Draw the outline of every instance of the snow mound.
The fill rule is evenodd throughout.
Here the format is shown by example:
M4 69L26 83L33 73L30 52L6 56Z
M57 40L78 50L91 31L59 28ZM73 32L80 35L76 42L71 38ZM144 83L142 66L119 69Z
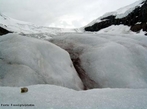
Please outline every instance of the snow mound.
M57 86L45 85L36 85L32 86L28 86L28 92L23 94L20 93L20 88L18 87L0 87L0 102L2 105L6 104L9 106L0 106L1 109L22 109L20 108L27 109L146 109L147 105L147 89L99 89L84 91L76 91Z
M98 84L99 84L101 88L108 88L106 87L115 88L147 88L147 54L147 37L136 35L121 35L99 34L74 34L72 35L68 34L70 35L65 35L61 37L60 36L52 39L50 41L56 44L64 49L68 51L73 51L74 56L78 57L80 61L81 66L89 77Z
M82 89L83 87L82 83L76 71L75 70L71 61L68 53L62 49L53 44L49 43L49 42L36 39L32 38L25 37L14 34L7 34L9 35L4 35L0 37L0 85L3 86L22 86L38 84L53 84L62 86L78 90Z

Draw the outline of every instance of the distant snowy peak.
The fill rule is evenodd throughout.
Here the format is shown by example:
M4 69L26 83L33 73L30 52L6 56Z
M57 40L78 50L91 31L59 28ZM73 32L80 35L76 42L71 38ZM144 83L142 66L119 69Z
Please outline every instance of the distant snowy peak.
M136 32L145 31L143 32L147 34L146 31L147 33L147 0L140 0L136 2L123 8L118 9L117 11L108 13L97 19L93 21L84 28L86 30L84 31L89 31L93 32L98 31L102 29L106 29L108 26L110 29L110 26L115 25L123 25L128 26L131 31ZM111 32L110 30L109 32Z
M76 31L75 29L71 29L55 28L47 27L35 25L31 23L26 22L17 20L14 19L4 15L0 13L0 35L6 34L10 32L22 34L43 34L56 35L57 33L68 32L74 32Z
M99 18L98 17L98 21L99 19L103 20L108 18L107 17L109 18L109 16L113 16L112 15L116 17L117 18L121 18L125 17L135 9L135 8L140 7L144 4L146 0L140 0L132 4L119 9L113 12L110 12L105 14Z

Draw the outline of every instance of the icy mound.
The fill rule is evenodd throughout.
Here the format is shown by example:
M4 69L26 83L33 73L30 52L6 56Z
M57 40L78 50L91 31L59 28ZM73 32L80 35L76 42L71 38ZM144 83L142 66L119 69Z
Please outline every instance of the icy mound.
M9 35L4 35L0 37L0 85L3 86L23 86L37 84L53 84L62 86L78 90L82 89L83 87L82 83L76 72L70 59L69 54L65 51L54 45L46 41L43 41L32 38L29 38L21 36L14 34L7 34Z
M65 35L61 37L57 37L50 40L70 53L73 60L77 60L79 62L75 62L75 64L80 64L83 70L78 70L82 72L84 71L94 82L92 83L96 82L98 87L105 88L109 87L112 88L147 88L147 37L142 36L120 35L114 35L94 34L76 34L72 35Z

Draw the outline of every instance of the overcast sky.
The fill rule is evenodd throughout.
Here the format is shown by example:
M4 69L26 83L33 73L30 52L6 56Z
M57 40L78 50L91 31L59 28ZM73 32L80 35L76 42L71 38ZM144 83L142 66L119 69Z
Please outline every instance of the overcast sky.
M16 19L33 23L39 25L57 27L71 28L76 27L81 27L89 23L93 20L99 17L107 12L115 11L117 9L130 4L138 0L0 0L0 12L8 16Z

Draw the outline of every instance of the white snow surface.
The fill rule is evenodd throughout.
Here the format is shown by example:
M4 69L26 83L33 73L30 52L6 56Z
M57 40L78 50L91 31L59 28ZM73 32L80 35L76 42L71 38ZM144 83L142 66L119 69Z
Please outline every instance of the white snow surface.
M69 55L66 51L51 43L46 41L40 40L34 38L30 38L22 36L15 34L7 34L9 35L4 35L0 37L0 86L15 86L13 87L20 86L25 86L37 84L53 84L62 86L70 88L77 90L79 90L83 89L83 85L77 73L74 68L69 56Z
M110 88L102 89L97 89L85 91L77 91L57 86L49 85L37 85L33 86L28 86L28 92L26 93L20 93L20 87L0 87L0 103L3 104L7 104L10 106L0 106L1 109L146 109L147 107L147 89L108 89ZM22 106L26 104L31 104L35 106Z
M112 25L108 27L100 30L97 32L96 33L110 34L116 34L114 35L119 34L117 35L121 34L125 34L136 35L143 35L147 32L142 31L142 30L137 33L130 30L130 27L125 25Z
M87 75L98 84L103 88L109 88L107 87L114 88L147 88L147 37L143 36L135 35L123 35L101 34L74 34L70 35L67 34L61 37L60 36L52 39L50 41L56 44L62 48L67 50L74 51L76 55L80 58L82 67L86 72Z

